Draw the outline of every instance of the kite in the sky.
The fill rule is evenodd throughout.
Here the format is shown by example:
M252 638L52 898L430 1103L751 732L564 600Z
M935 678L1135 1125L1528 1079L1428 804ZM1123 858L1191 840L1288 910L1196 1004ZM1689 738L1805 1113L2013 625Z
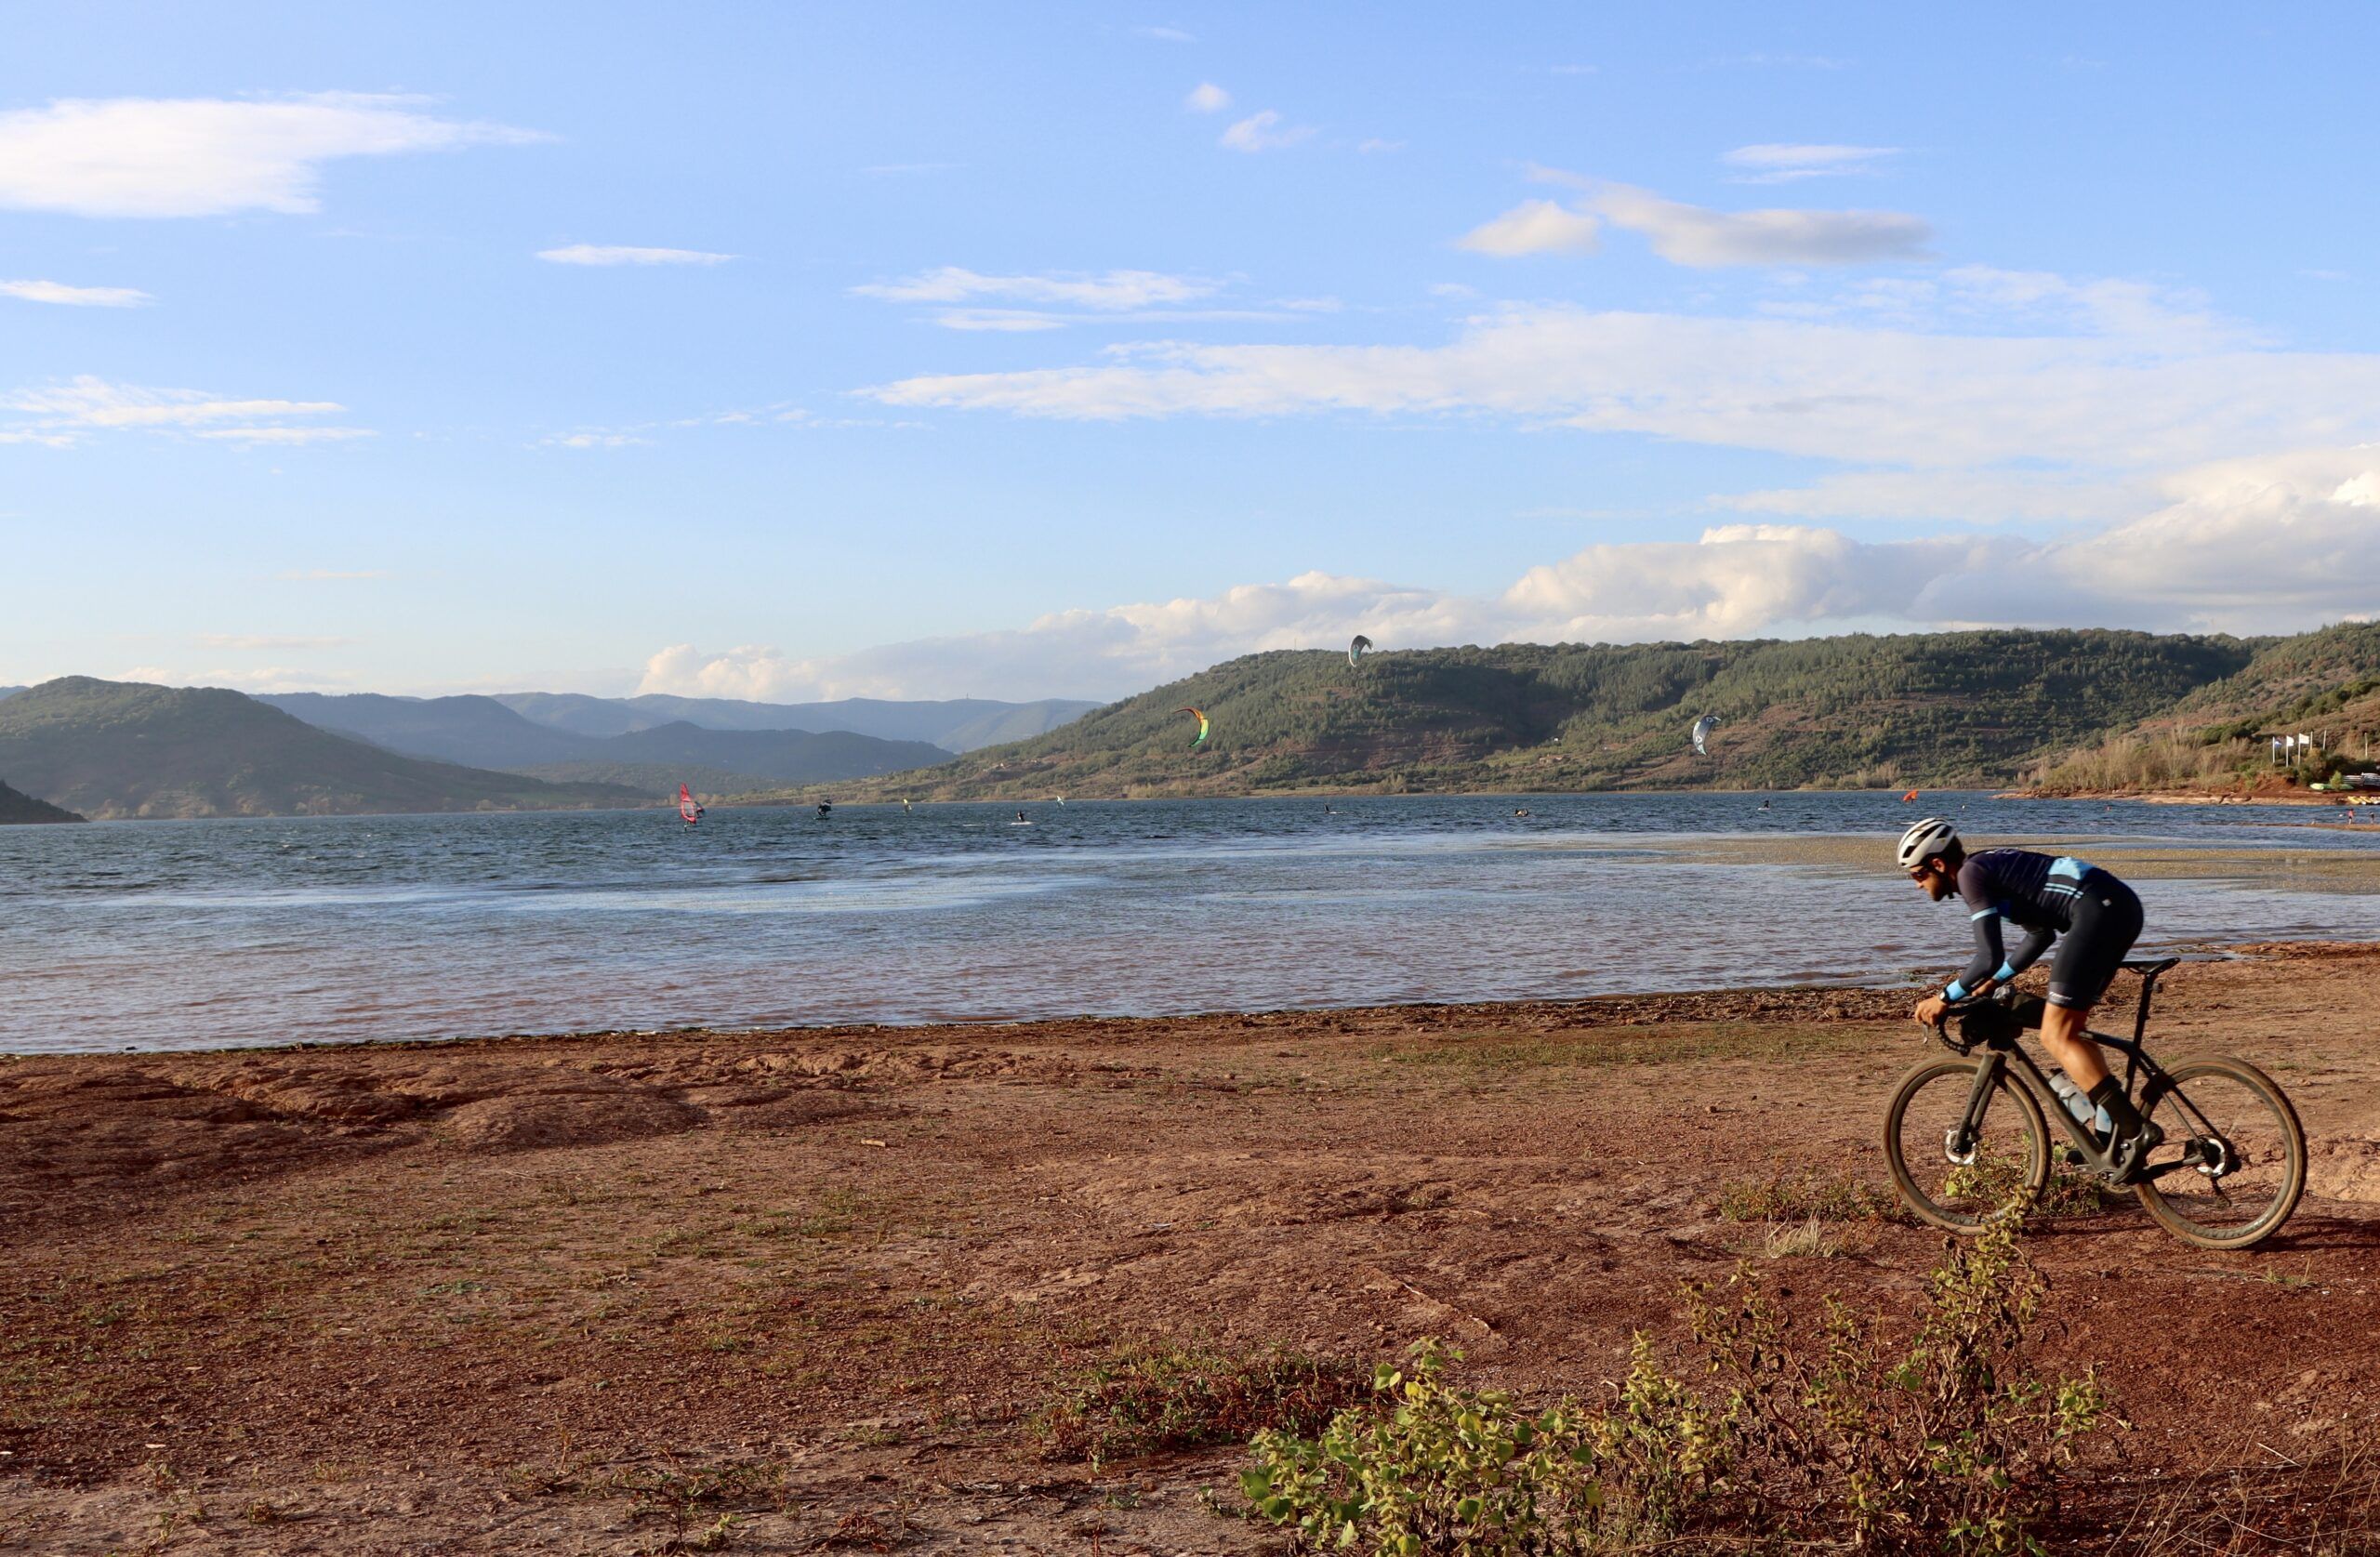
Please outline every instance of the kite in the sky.
M1366 636L1358 634L1352 640L1347 652L1348 662L1351 667L1355 667L1361 655L1373 647L1372 641Z
M1705 715L1697 719L1691 729L1691 737L1694 748L1698 756L1708 756L1707 744L1709 735L1715 727L1716 721L1712 716Z
M1207 741L1210 729L1210 725L1208 716L1201 710L1194 706L1183 706L1175 711L1189 714L1197 719L1199 728L1197 735L1192 744L1193 749L1202 746Z

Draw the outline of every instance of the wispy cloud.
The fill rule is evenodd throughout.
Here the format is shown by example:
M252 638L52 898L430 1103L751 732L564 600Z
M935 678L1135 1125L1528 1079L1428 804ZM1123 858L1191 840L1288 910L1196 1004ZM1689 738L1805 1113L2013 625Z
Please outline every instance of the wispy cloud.
M1229 107L1232 101L1231 94L1222 86L1210 82L1200 84L1188 94L1183 106L1192 112L1209 113L1220 112Z
M12 413L20 419L12 424L0 422L0 437L16 434L14 441L71 444L98 432L141 431L185 434L233 442L295 443L370 436L369 429L287 424L285 418L323 416L345 410L339 402L262 399L231 399L198 390L119 385L88 375L67 381L0 395L0 415Z
M686 265L711 266L740 257L732 254L675 248L578 244L537 252L536 257L552 263L588 267Z
M1722 212L1669 200L1645 190L1612 184L1594 202L1595 209L1613 224L1646 235L1658 254L1673 263L1695 268L1805 264L1833 265L1924 257L1932 233L1929 224L1916 217L1895 212L1860 210L1814 211L1776 209Z
M46 280L0 281L0 294L29 301L67 306L118 308L144 307L154 300L149 293L135 288L76 286Z
M323 165L341 158L525 143L549 138L502 125L441 118L426 111L429 99L384 94L320 93L275 98L59 99L40 108L0 112L0 207L56 211L94 218L192 218L257 209L296 214L315 211Z
M547 437L540 442L545 445L577 450L650 445L654 441L647 437L625 432L578 432Z
M1250 153L1290 147L1309 139L1316 132L1314 127L1287 123L1279 112L1267 109L1236 122L1223 132L1219 143L1228 149Z
M1195 34L1178 27L1160 25L1147 25L1134 28L1134 33L1138 35L1157 41L1182 44L1196 43Z
M1213 295L1222 284L1205 279L1143 270L1111 270L1104 273L1061 272L1024 275L987 275L947 265L897 282L867 284L851 288L855 295L893 301L955 303L983 298L999 298L1025 302L1064 304L1099 310L1126 310L1194 301Z
M1818 177L1872 174L1884 160L1900 154L1897 148L1823 144L1791 144L1771 143L1742 146L1725 153L1722 162L1740 171L1739 181L1757 183L1791 182Z
M1593 216L1572 210L1551 200L1527 201L1472 231L1457 243L1460 248L1502 257L1551 253L1593 254L1599 246L1599 222Z
M352 645L357 640L344 637L208 633L197 635L192 641L200 647L247 652L283 652L330 649Z

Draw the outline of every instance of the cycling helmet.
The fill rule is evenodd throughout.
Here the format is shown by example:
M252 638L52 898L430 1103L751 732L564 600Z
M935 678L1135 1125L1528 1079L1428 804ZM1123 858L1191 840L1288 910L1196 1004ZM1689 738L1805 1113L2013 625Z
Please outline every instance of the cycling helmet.
M1925 861L1940 855L1958 841L1957 830L1949 821L1937 817L1918 821L1902 835L1897 851L1898 868L1908 872Z

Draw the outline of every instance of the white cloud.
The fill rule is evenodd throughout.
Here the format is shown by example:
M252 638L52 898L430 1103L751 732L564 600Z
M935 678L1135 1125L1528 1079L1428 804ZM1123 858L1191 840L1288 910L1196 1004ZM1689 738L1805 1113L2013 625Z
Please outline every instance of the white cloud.
M647 438L625 432L579 432L549 437L541 441L546 445L579 450L649 445L653 441Z
M1187 44L1197 42L1195 35L1178 27L1157 25L1139 26L1133 30L1137 35L1162 42Z
M1264 110L1235 123L1224 131L1219 143L1226 148L1245 152L1254 152L1294 146L1309 139L1316 133L1313 127L1288 124L1277 111Z
M1699 269L1752 265L1850 264L1924 257L1932 229L1921 218L1887 211L1805 211L1773 209L1726 213L1673 201L1627 185L1607 185L1593 205L1613 224L1646 235L1658 254L1674 263Z
M210 633L197 635L193 641L200 647L253 652L281 652L301 650L319 650L350 646L357 640L350 638L336 637Z
M732 260L739 257L730 254L674 248L578 244L537 252L536 257L552 263L591 267L681 265L711 266Z
M95 218L197 217L256 209L295 214L315 211L322 165L339 158L529 142L548 138L510 126L439 118L426 112L420 98L376 94L322 93L255 99L60 99L41 108L0 112L0 207L57 211Z
M1216 84L1209 82L1201 84L1191 91L1185 99L1185 106L1189 111L1203 113L1218 112L1230 106L1233 99L1228 91Z
M274 399L229 399L196 390L118 385L87 375L62 383L0 395L0 414L13 413L23 419L13 425L0 425L0 438L62 444L77 442L93 433L132 430L188 433L202 437L254 442L296 442L371 436L367 429L289 426L282 419L339 412L346 408L335 402L303 402Z
M1393 152L1403 150L1407 142L1381 138L1369 138L1358 142L1355 149L1361 154L1381 154Z
M1571 210L1551 200L1536 200L1522 204L1469 232L1457 244L1466 250L1504 257L1550 253L1593 253L1599 246L1599 223L1594 217Z
M346 427L311 427L263 426L245 428L224 428L194 429L192 435L199 438L255 444L295 446L321 442L343 442L377 436L372 429Z
M46 280L0 281L0 294L35 302L70 306L125 308L144 306L153 301L150 294L135 288L75 286Z
M1744 182L1786 182L1818 177L1874 173L1877 164L1898 153L1897 148L1831 144L1795 144L1767 143L1741 146L1724 154L1724 164L1744 171Z
M959 267L946 266L896 282L862 284L850 289L856 295L893 301L959 303L986 298L1029 303L1058 304L1101 310L1136 310L1186 303L1213 295L1222 284L1207 280L1141 270L1111 270L1102 274L1063 272L1034 275L984 275Z
M1051 614L1018 629L893 644L847 654L801 658L759 645L709 653L681 643L653 655L638 691L787 701L847 697L1124 696L1243 653L1279 649L1337 649L1358 631L1388 649L1498 641L1633 641L2007 625L2143 627L2248 633L2293 631L2369 612L2380 587L2380 552L2340 489L2380 495L2380 448L2331 449L2204 468L2175 478L2168 506L2078 541L1948 534L1865 542L1822 527L1757 524L1714 525L1692 541L1601 544L1527 571L1500 594L1468 595L1313 572L1279 583L1239 586L1217 595Z
M2043 523L2065 525L2112 521L2135 513L2154 487L2145 481L2101 480L1998 471L1862 470L1831 474L1805 486L1769 489L1713 496L1712 505L1740 512L1806 518L1899 521L1950 521L1980 525Z
M1359 413L1488 415L1876 466L1954 470L2023 462L2092 469L2169 469L2215 455L2380 434L2380 356L2211 347L2193 337L1955 334L1789 321L1534 308L1475 316L1441 346L1157 345L1115 348L1095 363L1002 373L925 376L867 390L887 404L987 410L1064 419Z

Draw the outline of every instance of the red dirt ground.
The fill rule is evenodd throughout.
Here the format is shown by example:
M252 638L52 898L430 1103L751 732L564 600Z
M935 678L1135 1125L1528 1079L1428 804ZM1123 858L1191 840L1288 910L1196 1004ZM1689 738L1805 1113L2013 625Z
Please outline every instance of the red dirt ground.
M1904 992L1794 991L984 1027L876 1028L0 1061L0 1551L641 1552L695 1543L725 1512L730 1550L1243 1552L1280 1549L1271 1532L1211 1511L1232 1504L1230 1448L1091 1470L1043 1459L1025 1424L1059 1373L1129 1346L1170 1339L1386 1358L1425 1334L1462 1346L1467 1375L1530 1394L1600 1392L1637 1329L1677 1342L1676 1287L1763 1256L1763 1227L1720 1215L1725 1191L1786 1170L1884 1182L1877 1118L1896 1076L1923 1052ZM2099 1363L2134 1423L2126 1456L2144 1486L2236 1466L2273 1471L2374 1427L2380 1393L2380 1062L2372 1013L2380 947L2279 948L2177 970L2161 998L2159 1053L2240 1052L2291 1090L2314 1144L2312 1192L2286 1233L2254 1252L2208 1255L2167 1238L2134 1206L2044 1226L2028 1242L2053 1284L2048 1360ZM1841 1228L1842 1255L1778 1263L1794 1287L1905 1307L1940 1250L1937 1234L1877 1221Z

